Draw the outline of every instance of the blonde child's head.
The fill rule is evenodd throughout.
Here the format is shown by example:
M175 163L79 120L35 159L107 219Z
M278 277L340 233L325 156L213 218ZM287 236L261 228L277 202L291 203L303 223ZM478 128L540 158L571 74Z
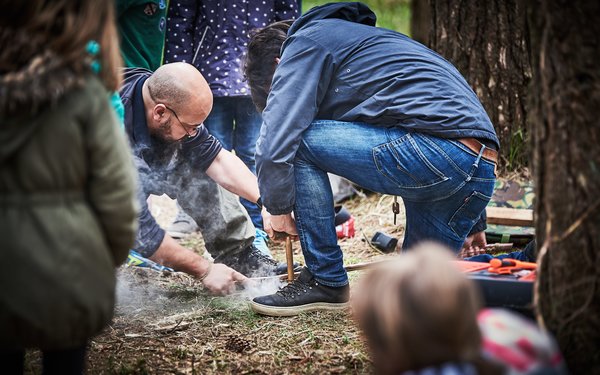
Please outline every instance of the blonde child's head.
M442 364L448 362L471 362L480 358L481 337L476 318L480 306L479 297L474 285L453 265L450 250L433 243L424 243L373 270L364 276L353 296L353 305L355 317L366 337L372 353L375 366L380 373L398 373Z

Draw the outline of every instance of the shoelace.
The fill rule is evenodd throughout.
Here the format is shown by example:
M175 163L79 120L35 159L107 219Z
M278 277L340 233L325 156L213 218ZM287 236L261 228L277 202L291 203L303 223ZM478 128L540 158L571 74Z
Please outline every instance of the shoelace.
M259 238L265 240L265 241L268 240L268 234L264 231L260 229L256 229L255 234L255 238L257 239Z
M297 279L296 279L282 288L276 293L286 298L292 297L295 295L300 295L300 292L307 292L307 289L311 289L310 285Z
M265 255L253 246L250 252L250 256L255 257L260 261L261 261L265 262L274 266L277 266L278 263L272 258Z

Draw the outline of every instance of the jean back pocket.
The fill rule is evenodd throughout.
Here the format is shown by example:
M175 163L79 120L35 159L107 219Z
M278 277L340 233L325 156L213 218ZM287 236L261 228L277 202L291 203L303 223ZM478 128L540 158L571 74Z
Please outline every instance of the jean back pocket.
M439 151L420 147L410 133L387 143L378 146L373 149L373 158L378 171L400 188L409 189L423 188L435 185L448 179L430 160L439 158Z
M464 239L473 226L479 219L481 214L489 202L491 197L477 191L473 191L470 196L465 199L463 203L452 216L448 224L459 239Z

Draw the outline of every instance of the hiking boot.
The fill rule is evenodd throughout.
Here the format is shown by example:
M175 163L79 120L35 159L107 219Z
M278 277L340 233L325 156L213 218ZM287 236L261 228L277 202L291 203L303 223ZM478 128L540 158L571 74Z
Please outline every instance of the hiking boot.
M349 306L349 285L338 287L331 287L323 285L316 281L308 269L304 268L301 272L298 278L279 290L275 294L257 297L252 300L251 307L255 312L265 315L274 316L292 316L304 312L323 310L335 310L344 309Z
M173 238L178 239L184 238L197 231L198 227L195 221L180 208L174 220L171 225L167 229L167 234Z
M287 272L287 265L284 263L279 263L271 257L265 255L253 245L250 245L240 253L236 254L220 256L215 259L215 263L222 263L232 268L248 277L260 277L280 275ZM294 264L295 268L300 268L300 265Z

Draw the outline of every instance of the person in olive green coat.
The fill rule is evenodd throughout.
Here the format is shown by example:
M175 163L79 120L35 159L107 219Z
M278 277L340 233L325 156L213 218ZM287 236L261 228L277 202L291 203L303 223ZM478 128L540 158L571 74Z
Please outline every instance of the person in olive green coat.
M44 351L44 370L56 373L80 373L83 369L86 342L110 322L114 309L116 274L115 268L124 261L134 241L137 223L134 170L128 146L109 102L109 90L116 91L120 80L118 72L119 55L111 2L91 0L78 1L60 0L33 0L25 2L10 1L0 14L0 101L0 272L0 364L7 372L22 372L24 349L36 346ZM66 358L60 355L53 360L52 353L67 354L66 367L51 367Z

